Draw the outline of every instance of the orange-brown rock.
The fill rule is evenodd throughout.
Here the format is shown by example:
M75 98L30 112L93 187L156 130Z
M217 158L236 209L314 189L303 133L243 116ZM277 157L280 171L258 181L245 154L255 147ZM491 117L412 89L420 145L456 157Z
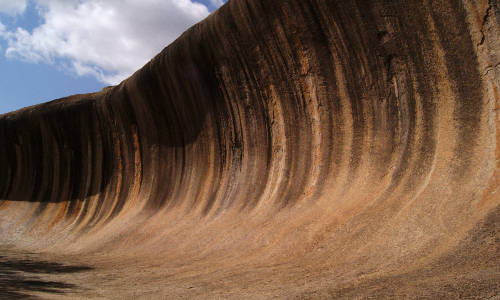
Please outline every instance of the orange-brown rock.
M19 256L37 255L37 259L87 267L71 273L62 267L47 267L45 282L63 281L68 284L40 290L25 283L5 296L36 295L52 299L69 297L108 298L324 298L486 298L500 295L500 98L499 1L361 0L233 0L192 28L120 85L92 94L74 96L0 115L0 240L10 271L28 272ZM9 277L0 267L0 286Z

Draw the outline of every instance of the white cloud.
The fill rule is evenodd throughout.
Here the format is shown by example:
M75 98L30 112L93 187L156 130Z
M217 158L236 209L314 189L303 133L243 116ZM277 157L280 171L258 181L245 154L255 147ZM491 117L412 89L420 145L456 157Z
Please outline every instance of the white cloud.
M21 28L8 32L0 30L0 34L7 42L6 56L34 62L45 62L61 66L65 60L65 65L78 75L91 75L108 84L117 84L138 69L190 26L203 19L209 12L207 7L202 4L187 0L36 0L41 16L44 21L42 25L29 32Z
M26 0L0 0L0 12L12 15L20 14L24 12L26 8Z

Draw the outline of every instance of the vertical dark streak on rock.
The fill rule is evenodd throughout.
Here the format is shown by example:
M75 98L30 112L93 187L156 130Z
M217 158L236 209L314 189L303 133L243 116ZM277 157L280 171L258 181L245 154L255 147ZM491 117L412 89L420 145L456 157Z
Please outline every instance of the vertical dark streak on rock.
M437 31L445 52L446 64L453 90L457 95L456 109L454 113L457 130L458 142L454 150L455 154L456 174L457 180L461 180L472 166L471 163L476 145L475 141L480 123L483 106L482 82L477 58L466 21L466 13L462 5L457 2L453 2L436 3L432 1L432 16L436 25Z

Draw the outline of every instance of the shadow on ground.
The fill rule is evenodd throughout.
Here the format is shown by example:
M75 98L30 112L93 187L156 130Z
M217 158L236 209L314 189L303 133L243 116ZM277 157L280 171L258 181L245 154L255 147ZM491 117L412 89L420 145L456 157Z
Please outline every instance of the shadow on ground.
M88 271L93 268L85 266L68 266L57 263L40 261L28 259L13 259L0 255L0 299L33 299L37 298L30 295L31 292L42 292L52 294L57 294L61 295L78 288L76 285L59 281L52 281L44 280L43 277L49 275L60 275Z

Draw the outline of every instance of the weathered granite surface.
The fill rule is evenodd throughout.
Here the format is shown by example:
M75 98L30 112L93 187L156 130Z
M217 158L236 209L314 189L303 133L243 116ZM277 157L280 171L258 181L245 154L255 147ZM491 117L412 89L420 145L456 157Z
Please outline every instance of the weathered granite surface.
M11 249L41 253L46 259L86 267L86 272L65 278L80 289L74 297L135 298L349 298L486 298L500 295L500 98L499 1L327 0L233 0L188 31L122 84L93 94L78 95L0 115L0 244ZM52 293L51 300L65 295Z

